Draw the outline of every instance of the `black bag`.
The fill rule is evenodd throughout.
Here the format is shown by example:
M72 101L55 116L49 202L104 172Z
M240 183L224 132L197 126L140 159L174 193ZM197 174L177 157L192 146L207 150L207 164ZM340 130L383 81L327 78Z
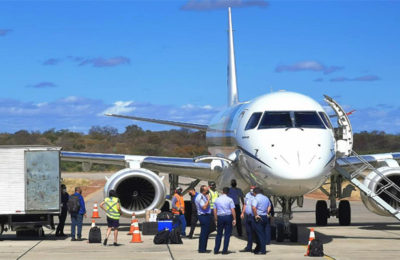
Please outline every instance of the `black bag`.
M154 244L168 244L169 238L169 233L170 233L168 229L166 229L161 231L156 234L153 240Z
M79 196L75 195L71 195L67 203L68 210L70 214L76 214L78 213L80 209L80 205Z
M142 235L156 235L158 232L158 223L156 222L144 222L141 229L142 231Z
M100 228L99 228L95 226L96 227L92 227L89 232L89 243L101 243L101 232Z
M323 247L323 246L322 242L318 239L315 239L311 241L310 246L310 251L309 256L315 256L319 257L324 256Z
M166 212L162 212L157 215L157 221L170 220L171 220L175 217L174 216L171 212L164 211Z
M169 234L169 243L172 244L183 244L180 234L180 230L179 228L177 229L172 229L170 233Z

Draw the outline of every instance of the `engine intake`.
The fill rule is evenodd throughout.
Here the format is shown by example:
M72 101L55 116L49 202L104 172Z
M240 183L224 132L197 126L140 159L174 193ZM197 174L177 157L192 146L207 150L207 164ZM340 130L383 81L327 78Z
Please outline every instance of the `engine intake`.
M383 186L387 184L387 181L373 171L365 178L364 183L365 185L374 192L376 192ZM363 202L367 209L376 214L383 216L392 216L374 201L367 196L363 193L361 193L361 197ZM388 167L384 166L377 170L398 186L400 186L400 167ZM394 208L399 210L400 206L399 203L394 199L390 196L384 192L383 192L378 195L382 199ZM398 198L400 198L400 194L395 188L391 187L387 189L389 192Z
M155 208L159 208L164 204L166 193L166 189L161 177L153 172L146 169L131 169L127 168L117 172L109 178L104 188L104 195L107 196L110 190L114 189L117 193L120 199L122 215L129 218L134 212L137 216L144 216L146 210L150 210Z

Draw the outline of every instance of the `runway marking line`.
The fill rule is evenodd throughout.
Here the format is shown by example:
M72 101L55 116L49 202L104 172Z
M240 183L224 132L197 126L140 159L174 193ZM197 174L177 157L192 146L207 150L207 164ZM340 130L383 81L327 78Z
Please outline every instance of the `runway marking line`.
M39 241L34 245L30 248L17 258L15 259L17 260L21 259L23 257L37 246L42 242L45 240L45 235L43 239ZM49 235L53 233L54 231L54 230L50 232Z

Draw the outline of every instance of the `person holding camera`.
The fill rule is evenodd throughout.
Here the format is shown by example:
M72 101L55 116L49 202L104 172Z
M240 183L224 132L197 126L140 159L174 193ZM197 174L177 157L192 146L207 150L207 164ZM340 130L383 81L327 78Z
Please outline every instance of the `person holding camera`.
M186 231L185 233L186 227L186 221L184 213L185 213L185 206L182 192L182 188L178 187L177 187L175 191L175 193L172 199L172 212L174 215L174 221L173 228L180 228L180 232L182 237L186 237Z

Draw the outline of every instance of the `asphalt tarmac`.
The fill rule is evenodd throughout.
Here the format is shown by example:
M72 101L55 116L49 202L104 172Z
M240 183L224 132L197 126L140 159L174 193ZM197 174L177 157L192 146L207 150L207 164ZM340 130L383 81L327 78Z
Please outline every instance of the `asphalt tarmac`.
M116 247L111 245L105 246L101 244L89 244L87 240L91 222L93 203L102 201L103 197L101 189L85 198L88 211L88 218L84 219L83 235L84 241L78 242L70 241L70 237L62 238L54 237L54 231L45 228L46 237L42 238L17 238L14 232L5 232L0 238L0 259L13 259L70 260L77 259L84 260L145 259L155 259L159 260L174 259L242 259L305 259L306 246L308 241L309 229L314 227L318 238L324 243L324 251L326 255L322 259L400 259L400 223L393 218L383 217L371 213L363 206L362 202L351 202L352 212L352 225L344 227L339 225L337 218L329 219L327 227L316 227L314 214L315 200L305 199L303 208L296 208L292 222L297 223L299 227L299 243L288 242L280 243L273 242L267 248L267 255L263 256L238 252L245 247L246 241L244 237L237 237L235 232L232 236L229 249L232 252L228 255L216 255L212 253L202 254L197 253L198 239L200 228L196 228L194 240L183 239L183 245L153 245L153 236L142 236L143 243L130 243L131 236L127 235L131 219L123 219L120 229L119 240L120 246ZM106 230L106 216L100 209L100 219L96 219L96 223L101 229L104 238ZM215 232L209 237L208 249L212 250L214 246ZM66 235L70 233L70 220L68 216L65 231ZM109 245L113 242L112 236L109 237ZM95 176L102 177L102 173Z

